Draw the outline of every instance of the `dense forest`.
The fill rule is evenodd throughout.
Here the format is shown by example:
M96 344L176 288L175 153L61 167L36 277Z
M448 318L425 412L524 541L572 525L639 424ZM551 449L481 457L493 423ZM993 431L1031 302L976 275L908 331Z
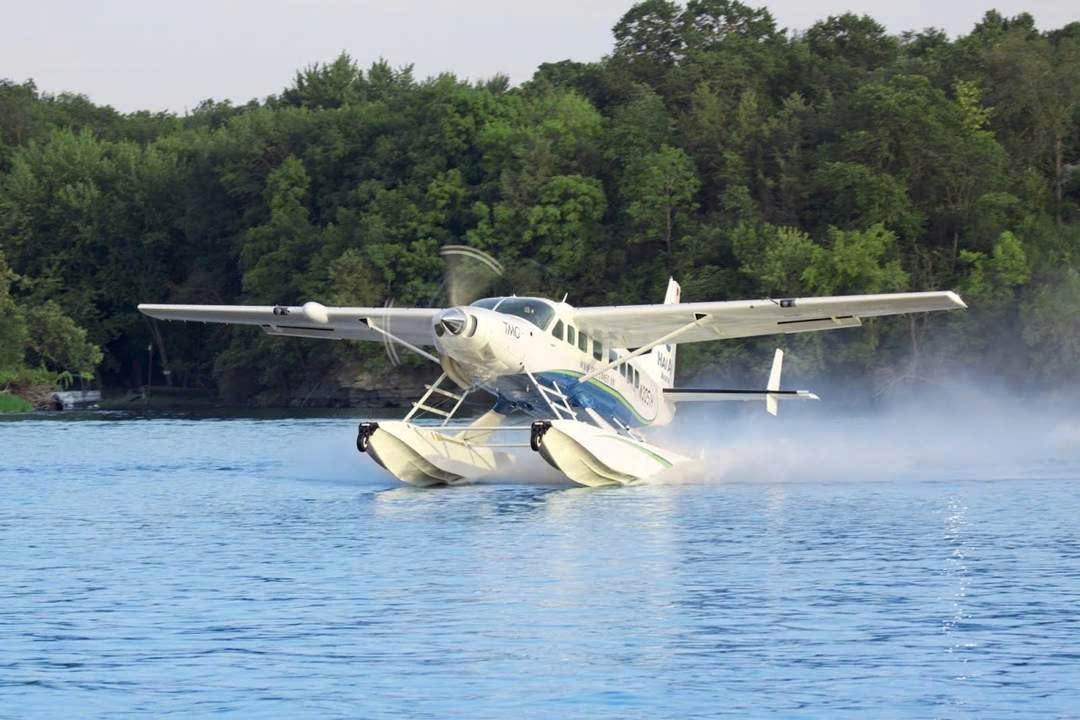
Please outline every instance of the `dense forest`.
M790 371L802 380L843 376L878 394L928 383L947 374L992 376L1019 388L1045 388L1080 381L1080 21L1046 32L1027 13L1009 18L991 10L968 34L953 39L936 29L892 35L870 17L844 14L795 33L779 28L768 11L731 0L648 1L632 6L613 28L614 46L602 62L551 61L516 88L503 75L471 83L448 74L421 80L384 60L363 69L347 55L301 69L280 94L240 106L208 99L187 115L145 112L122 114L77 94L42 94L32 81L0 81L0 386L12 390L93 375L109 390L147 383L218 389L233 400L267 403L316 402L320 385L373 382L388 365L382 346L265 337L254 329L152 323L134 309L138 302L393 304L438 304L442 268L439 246L461 243L487 251L507 268L496 290L561 297L576 305L661 301L669 274L682 281L685 300L947 289L962 293L969 312L882 319L857 330L685 346L678 374L758 381L777 342L789 350Z

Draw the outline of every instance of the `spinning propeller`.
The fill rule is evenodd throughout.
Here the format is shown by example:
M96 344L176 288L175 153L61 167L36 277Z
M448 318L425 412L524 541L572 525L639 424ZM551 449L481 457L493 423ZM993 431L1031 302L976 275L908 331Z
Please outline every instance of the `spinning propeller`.
M504 266L489 254L481 250L463 245L446 245L441 247L439 253L443 260L443 277L438 290L428 302L428 307L454 307L468 304L481 297L504 275ZM401 362L399 354L394 342L385 334L383 340L385 351L392 366L398 366ZM393 332L388 312L383 319L384 327L389 333ZM387 309L395 306L394 298L389 298L384 305Z

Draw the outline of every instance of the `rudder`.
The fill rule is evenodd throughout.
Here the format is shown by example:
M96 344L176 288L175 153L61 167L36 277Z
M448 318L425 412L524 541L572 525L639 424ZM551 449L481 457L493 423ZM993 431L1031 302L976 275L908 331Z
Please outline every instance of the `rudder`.
M669 343L665 345L659 346L650 351L657 366L661 388L670 388L674 386L675 368L677 345ZM673 278L669 278L669 283L663 304L674 304L681 302L681 286Z

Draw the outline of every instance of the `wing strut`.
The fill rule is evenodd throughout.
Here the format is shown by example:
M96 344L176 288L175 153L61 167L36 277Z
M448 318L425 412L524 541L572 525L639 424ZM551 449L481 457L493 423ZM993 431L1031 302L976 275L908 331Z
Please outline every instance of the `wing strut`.
M376 326L369 317L360 318L360 322L372 330L393 342L397 342L420 355L436 363L441 365L440 360L435 356L408 342Z
M578 379L578 383L584 383L609 369L645 353L658 345L663 344L688 331L698 326L709 318L709 314L695 313L695 320L650 342L627 355L601 365L592 371Z

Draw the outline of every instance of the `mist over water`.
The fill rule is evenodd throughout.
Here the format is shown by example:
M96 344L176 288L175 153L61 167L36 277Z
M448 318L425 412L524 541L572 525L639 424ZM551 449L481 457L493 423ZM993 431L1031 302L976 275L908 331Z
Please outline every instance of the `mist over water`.
M401 486L354 448L357 417L134 418L123 414L39 416L0 423L0 718L240 715L246 717L581 717L585 718L804 717L996 718L1073 717L1080 704L1080 524L1078 424L1068 413L975 395L900 404L862 415L833 411L827 401L783 404L776 419L751 404L689 409L679 424L659 432L698 460L685 473L626 488L586 489L560 482L534 452L523 452L515 473L465 487L423 490Z
M821 401L782 401L776 418L764 413L764 403L730 403L728 407L684 406L672 427L658 430L652 437L657 442L701 461L671 476L683 482L751 481L756 482L806 482L916 478L1001 478L1027 473L1037 468L1040 473L1075 475L1080 465L1080 412L1068 412L1048 399L1022 399L1007 393L988 392L969 385L955 384L858 412L830 407L826 393Z

